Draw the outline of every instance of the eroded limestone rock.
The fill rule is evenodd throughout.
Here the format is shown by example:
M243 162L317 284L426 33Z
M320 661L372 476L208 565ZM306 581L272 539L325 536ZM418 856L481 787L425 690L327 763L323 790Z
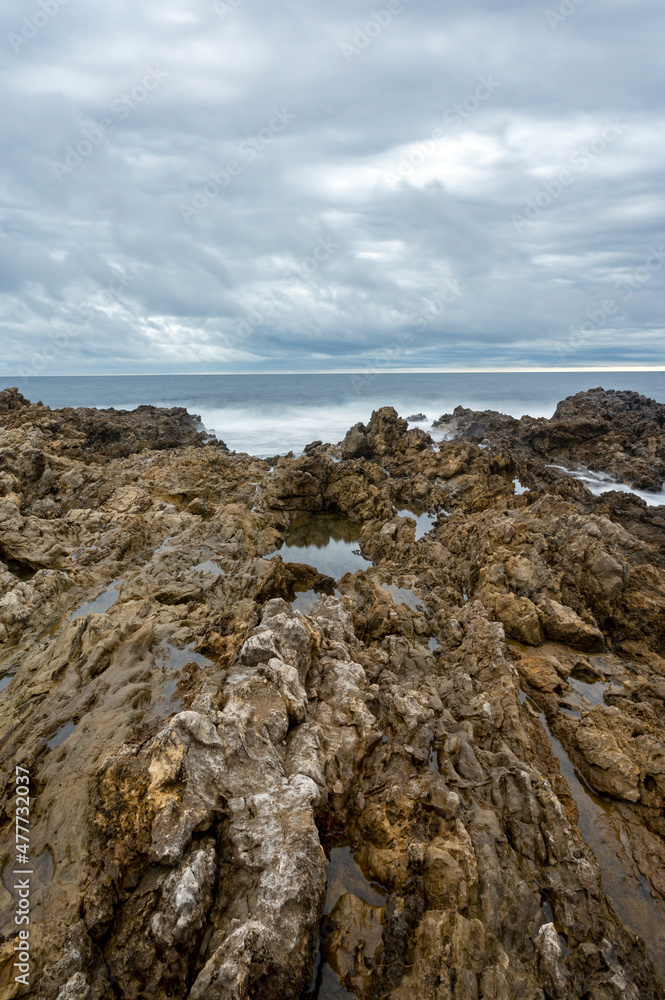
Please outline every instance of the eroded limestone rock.
M614 460L607 470L642 485L659 478L661 410L633 394L587 394L561 404L552 422L455 412L456 439L437 445L386 407L349 432L340 448L314 443L303 455L264 462L211 445L185 411L53 411L8 391L0 392L0 714L3 773L0 856L7 872L13 846L13 766L27 766L33 783L31 854L35 859L33 995L41 1000L172 998L204 1000L296 1000L307 991L315 964L360 1000L501 1000L587 997L659 1000L665 995L665 741L665 520L625 497L596 498L546 464ZM275 551L291 523L316 512L332 512L360 523L358 544L371 567L332 580L314 566L284 561ZM614 823L614 854L594 853L585 837L579 774ZM8 999L25 994L13 979L12 897L6 877L0 885L0 993ZM325 909L330 852L344 844L356 868ZM416 541L416 518L398 515L406 506L439 515ZM318 593L301 614L292 605L309 588ZM516 496L512 479L518 471L531 488Z

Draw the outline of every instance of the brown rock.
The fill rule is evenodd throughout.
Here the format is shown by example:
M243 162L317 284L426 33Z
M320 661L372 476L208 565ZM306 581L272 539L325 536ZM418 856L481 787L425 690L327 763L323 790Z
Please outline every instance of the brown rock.
M603 636L599 629L586 623L570 608L566 607L558 602L542 596L538 601L537 612L545 634L548 639L567 644L579 649L589 651L598 651L604 649L604 641Z
M319 947L325 988L393 1000L615 995L663 1000L665 908L665 771L662 622L665 609L665 523L637 502L594 498L547 463L613 455L615 469L659 469L658 407L636 397L593 393L562 406L554 422L457 413L460 434L475 424L489 449L463 438L436 445L385 407L339 445L313 444L302 457L282 456L269 463L211 446L186 411L55 411L28 403L12 392L0 394L0 757L4 763L0 818L0 859L15 856L15 765L20 761L30 774L34 994L42 1000L132 998L220 1000L297 1000L308 987ZM333 534L339 549L351 544L375 564L333 580L313 565L284 561L275 550L313 511L353 527ZM0 994L9 1000L21 992L14 979L15 904L7 876L0 883ZM595 858L576 821L591 839L599 800L607 827L622 834ZM415 518L397 516L407 506L439 516L416 542ZM512 480L518 473L531 490L516 497Z
M498 618L503 624L506 634L529 645L538 645L542 642L543 636L538 611L535 605L526 597L517 597L511 593L498 596L495 601L495 612Z

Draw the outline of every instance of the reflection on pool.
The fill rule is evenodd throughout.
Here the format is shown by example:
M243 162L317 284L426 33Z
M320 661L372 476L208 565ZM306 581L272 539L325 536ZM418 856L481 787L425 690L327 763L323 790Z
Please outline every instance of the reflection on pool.
M412 589L401 587L396 584L383 582L381 587L389 593L394 604L406 604L413 610L423 609L424 605L422 599L418 597Z
M343 1000L360 995L373 966L380 963L383 927L387 894L378 884L368 881L353 856L349 846L339 846L331 850L328 873L328 887L321 927L320 942L311 985L302 1000Z
M311 589L310 590L297 592L295 598L291 603L291 606L294 611L299 611L304 615L308 614L320 595L315 591Z
M291 602L291 606L294 611L298 611L304 615L310 614L312 608L319 599L326 594L310 589L311 590L301 591L296 590L296 594L295 599ZM338 590L334 589L333 593L337 596L341 596Z
M343 515L335 514L318 514L299 519L284 533L284 543L278 551L284 562L296 562L314 566L320 573L338 579L346 573L368 568L373 564L362 556L358 548L361 524Z
M115 604L119 597L118 586L122 581L118 580L114 580L105 591L92 601L86 602L73 612L70 621L82 616L91 613L104 613L108 610Z
M399 510L398 515L402 517L410 517L416 521L415 540L419 540L431 531L433 525L437 518L437 514L429 514L424 510L413 505L412 507Z
M225 570L215 561L211 559L207 559L192 567L194 571L199 571L217 576L221 575L225 575Z
M528 695L520 694L520 701L526 701L535 710L550 741L552 751L559 760L560 770L566 779L579 811L578 827L583 837L592 849L601 869L603 888L622 921L645 942L648 954L663 984L665 985L665 904L653 896L648 881L640 872L633 856L627 827L622 818L620 805L595 794L576 770L562 745L552 734L544 714Z
M191 641L180 648L166 639L161 642L155 657L155 667L161 671L163 676L156 693L156 698L151 704L146 719L151 720L165 715L170 716L183 710L184 704L177 691L181 671L188 663L193 663L202 668L208 668L212 667L212 661L195 650L195 642Z
M515 495L519 495L523 494L529 490L529 488L522 485L518 478L514 478L513 481L514 491Z
M28 565L4 556L3 560L9 572L10 572L17 577L19 581L28 582L33 579L37 571Z
M173 670L180 670L188 663L193 662L202 667L209 667L212 662L202 654L195 651L195 642L192 641L179 648L165 639L162 643L162 647L166 652L166 657L162 654L156 658L156 662L157 666L166 666Z
M604 694L610 684L601 680L591 683L569 676L568 681L576 693L583 696L593 705L602 705L604 702Z
M50 749L54 749L66 740L73 732L76 726L76 725L71 719L69 721L59 726L55 733L53 735L47 742Z

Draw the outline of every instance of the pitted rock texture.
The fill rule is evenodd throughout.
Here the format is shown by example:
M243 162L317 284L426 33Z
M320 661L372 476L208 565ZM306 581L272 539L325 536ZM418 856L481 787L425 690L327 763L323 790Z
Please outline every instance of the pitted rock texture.
M0 836L0 996L92 1000L287 1000L330 993L330 982L363 1000L664 1000L665 990L665 517L629 494L595 498L579 483L545 468L557 458L586 463L611 453L622 478L644 482L644 462L662 453L662 408L631 393L587 393L561 404L547 433L496 415L456 416L460 438L438 444L384 407L334 447L316 442L301 456L261 461L207 441L184 411L52 411L7 389L0 394L0 750L3 784ZM333 579L314 566L285 560L278 550L290 524L330 512L359 524L359 547L371 567ZM32 973L30 990L15 982L12 884L15 764L31 771ZM374 896L350 881L326 904L330 851L343 843ZM585 837L591 807L612 832L607 850L596 854ZM422 539L405 507L438 515ZM297 592L318 593L306 612L293 609ZM525 469L530 490L516 496L512 478Z
M573 395L558 404L552 419L523 417L519 420L493 411L474 411L461 407L435 421L434 426L447 427L454 436L477 441L491 441L493 445L509 448L524 460L533 454L547 462L577 463L608 474L637 488L659 492L665 480L665 405L631 391L596 389Z

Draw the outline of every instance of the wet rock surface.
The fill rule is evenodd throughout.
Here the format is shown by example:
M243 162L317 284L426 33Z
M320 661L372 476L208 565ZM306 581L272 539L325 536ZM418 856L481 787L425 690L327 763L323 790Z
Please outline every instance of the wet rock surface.
M523 459L535 455L551 463L558 461L587 466L591 469L602 471L638 488L659 492L665 479L665 405L631 391L597 388L570 397L559 403L552 419L523 417L519 420L493 411L473 411L460 407L434 421L434 426L446 428L451 435L508 446Z
M455 410L455 439L438 444L386 407L350 430L339 446L314 443L304 454L261 461L210 442L184 410L52 411L7 389L0 394L0 752L3 786L0 838L0 997L227 1000L353 996L366 1000L543 1000L665 997L665 512L625 493L598 497L548 464L577 461L654 489L662 484L663 408L632 393L587 393L563 402L549 423ZM14 981L14 765L31 772L32 973L30 990Z

